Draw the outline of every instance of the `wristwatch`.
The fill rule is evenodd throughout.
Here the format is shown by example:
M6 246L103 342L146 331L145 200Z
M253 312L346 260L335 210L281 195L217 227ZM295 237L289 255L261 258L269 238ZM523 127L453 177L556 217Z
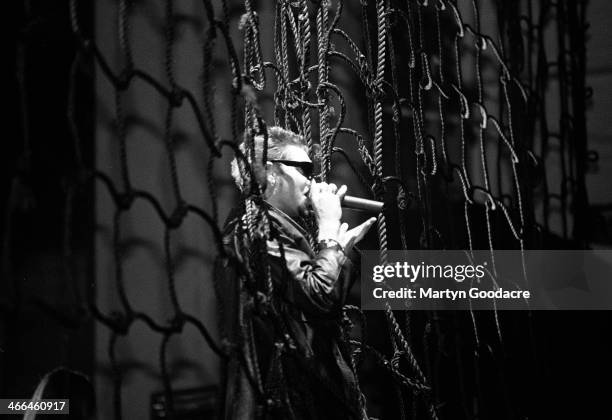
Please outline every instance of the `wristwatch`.
M319 249L335 248L340 251L344 253L344 250L340 243L336 240L335 239L327 238L328 239L323 239L319 240L318 245Z

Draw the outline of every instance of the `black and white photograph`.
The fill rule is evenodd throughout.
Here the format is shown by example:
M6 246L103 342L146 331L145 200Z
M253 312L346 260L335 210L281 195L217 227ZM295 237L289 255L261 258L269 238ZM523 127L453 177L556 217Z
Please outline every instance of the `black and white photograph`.
M5 54L5 129L1 155L0 419L157 420L612 420L612 1L596 0L11 0L5 3L9 40Z

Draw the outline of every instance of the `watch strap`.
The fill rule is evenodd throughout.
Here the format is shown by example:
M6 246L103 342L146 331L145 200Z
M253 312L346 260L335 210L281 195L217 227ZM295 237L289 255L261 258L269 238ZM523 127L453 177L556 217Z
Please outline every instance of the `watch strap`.
M318 243L319 249L335 248L340 251L344 253L344 250L340 243L337 240L328 238L329 239L320 239Z

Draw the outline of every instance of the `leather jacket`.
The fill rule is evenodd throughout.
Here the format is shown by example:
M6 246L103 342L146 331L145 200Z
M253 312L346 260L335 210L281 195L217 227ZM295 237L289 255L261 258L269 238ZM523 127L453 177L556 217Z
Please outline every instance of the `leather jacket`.
M226 267L221 298L225 316L223 321L226 339L237 346L226 366L226 394L225 419L252 419L257 418L280 419L360 419L364 417L361 409L359 389L353 372L349 365L349 349L342 337L342 308L359 265L356 252L348 258L337 246L314 251L310 245L306 230L288 215L265 203L274 239L267 241L267 258L274 290L274 312L266 309L265 301L257 303L253 296L262 296L249 288L245 272ZM240 235L246 235L241 216L228 218L224 233L224 244L228 252L233 253L243 264L247 264Z

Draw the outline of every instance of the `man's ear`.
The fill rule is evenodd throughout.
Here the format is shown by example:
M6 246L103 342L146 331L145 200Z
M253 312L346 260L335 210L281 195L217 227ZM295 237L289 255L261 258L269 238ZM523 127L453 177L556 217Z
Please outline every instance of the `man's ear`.
M270 162L266 162L265 167L265 172L266 180L268 180L271 174L275 174L276 172L274 165Z
M272 194L276 185L277 179L276 170L275 172L274 165L270 162L266 162L265 169L265 180L264 191L268 197Z

